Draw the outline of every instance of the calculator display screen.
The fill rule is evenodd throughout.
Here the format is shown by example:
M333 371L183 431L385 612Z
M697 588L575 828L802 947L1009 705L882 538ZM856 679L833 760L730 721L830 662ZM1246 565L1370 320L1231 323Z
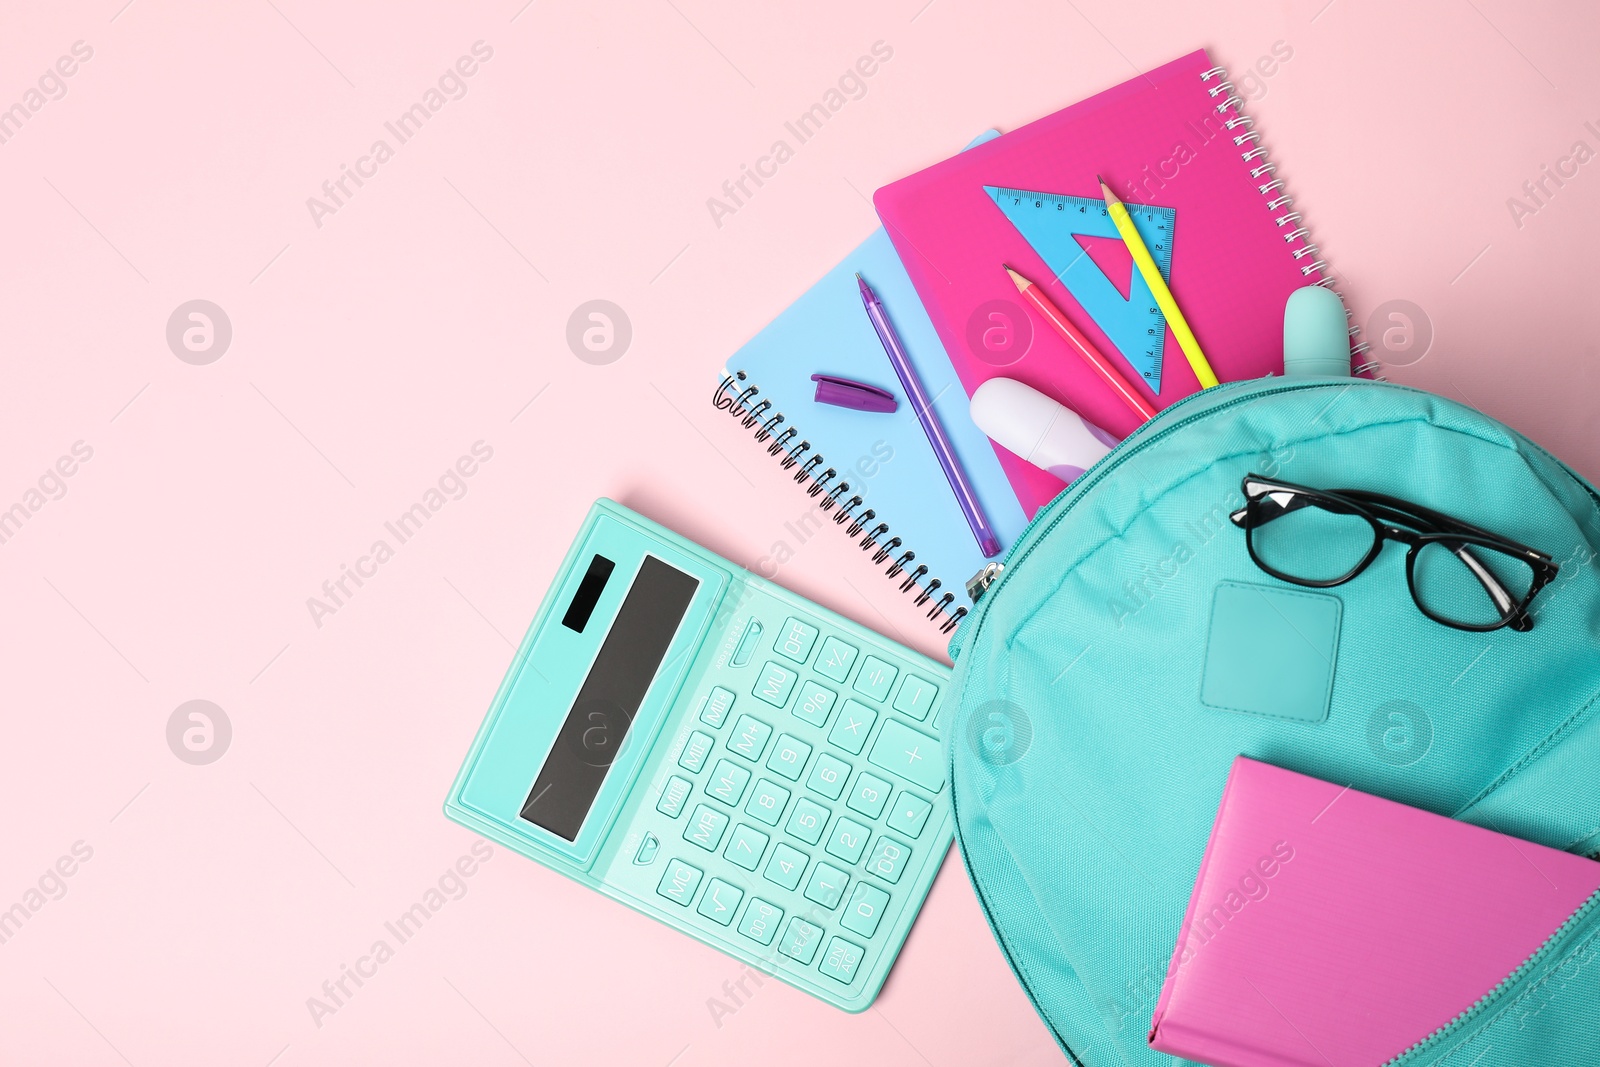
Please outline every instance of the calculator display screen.
M521 810L521 817L571 842L575 839L700 583L697 579L647 554L628 591Z

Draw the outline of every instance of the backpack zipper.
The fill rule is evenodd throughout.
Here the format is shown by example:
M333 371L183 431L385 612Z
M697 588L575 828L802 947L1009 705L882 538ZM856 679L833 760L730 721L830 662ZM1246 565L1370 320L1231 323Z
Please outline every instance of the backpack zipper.
M1453 1033L1458 1031L1489 1010L1518 982L1549 955L1555 946L1559 943L1591 913L1600 907L1600 892L1596 892L1576 911L1531 955L1515 970L1464 1012L1451 1021L1385 1063L1381 1067L1396 1067L1445 1041Z

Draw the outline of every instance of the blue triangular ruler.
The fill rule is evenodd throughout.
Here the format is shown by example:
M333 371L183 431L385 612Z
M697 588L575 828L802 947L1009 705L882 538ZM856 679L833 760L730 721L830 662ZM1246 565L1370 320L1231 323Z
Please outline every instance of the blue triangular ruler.
M1144 278L1133 268L1126 297L1102 271L1076 237L1080 236L1120 239L1102 199L986 186L986 192L1104 334L1153 391L1159 394L1166 322ZM1170 279L1175 209L1141 204L1127 204L1128 212L1164 278Z

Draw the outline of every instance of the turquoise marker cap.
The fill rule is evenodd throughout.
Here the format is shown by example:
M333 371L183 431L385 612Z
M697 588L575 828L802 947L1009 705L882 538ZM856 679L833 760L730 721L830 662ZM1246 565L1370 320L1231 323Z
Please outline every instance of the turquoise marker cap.
M1340 297L1326 286L1312 285L1295 290L1287 300L1284 316L1284 371L1286 376L1307 376L1348 377L1351 373L1351 354L1346 312Z

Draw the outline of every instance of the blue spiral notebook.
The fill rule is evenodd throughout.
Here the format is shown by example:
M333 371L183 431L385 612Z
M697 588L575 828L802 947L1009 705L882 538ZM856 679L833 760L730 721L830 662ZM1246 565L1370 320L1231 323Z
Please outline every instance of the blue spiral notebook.
M880 297L1003 547L1009 547L1027 521L988 439L970 419L966 393L886 232L880 228L728 360L715 402L764 442L775 463L814 499L817 525L837 527L857 541L880 571L894 581L949 633L970 606L964 585L986 562L862 305L855 275L858 271ZM900 403L893 413L862 412L815 403L813 373L834 374L893 391ZM808 515L804 532L807 538L816 527ZM973 144L999 135L991 130Z

